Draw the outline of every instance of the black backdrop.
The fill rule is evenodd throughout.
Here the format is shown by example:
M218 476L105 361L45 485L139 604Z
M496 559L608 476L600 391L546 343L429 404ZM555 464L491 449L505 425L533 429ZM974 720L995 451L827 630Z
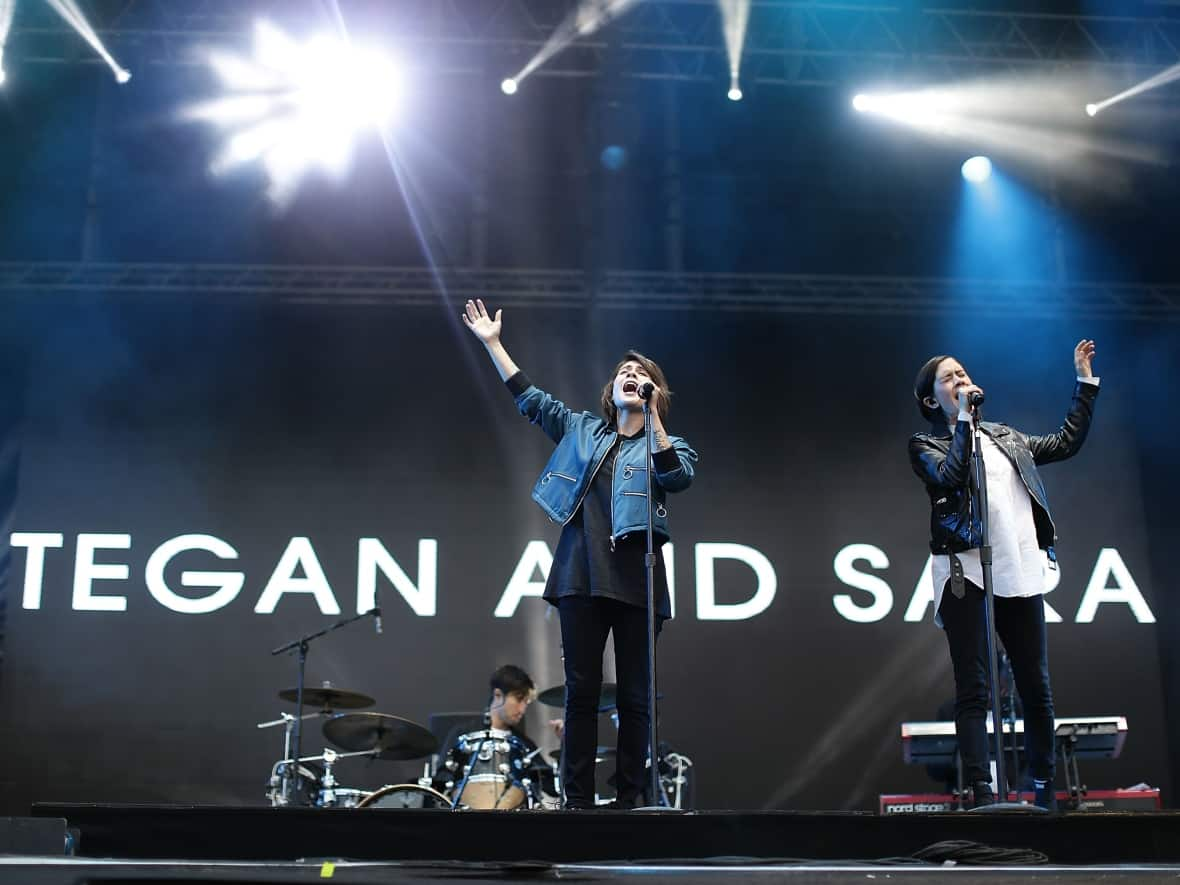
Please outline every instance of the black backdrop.
M542 687L561 682L557 623L540 599L525 599L509 619L492 614L531 540L555 543L557 532L528 497L550 443L518 415L480 348L448 308L370 308L84 299L11 307L6 335L6 462L15 478L10 525L17 532L61 533L63 547L47 550L40 607L22 606L28 561L24 548L12 549L0 704L5 757L0 792L10 813L36 800L260 802L281 736L254 727L286 708L274 695L294 682L295 662L268 649L333 621L306 592L284 594L272 615L253 610L291 538L307 537L343 614L356 612L358 539L376 537L416 584L420 540L437 540L437 613L421 617L379 576L385 633L360 623L312 645L308 678L372 694L378 709L424 722L431 712L478 707L490 669L511 660L528 668ZM1144 516L1160 512L1157 489L1176 480L1153 423L1135 420L1159 408L1160 386L1177 368L1177 330L1133 324L995 320L961 330L936 317L857 318L708 312L508 309L504 341L535 380L573 405L589 409L620 351L636 345L662 362L676 392L669 425L702 453L697 483L671 503L677 617L660 642L662 737L693 760L700 807L869 808L877 793L928 789L934 782L901 762L899 722L930 717L952 691L944 640L928 615L916 624L903 618L926 559L926 496L907 466L905 439L922 426L908 389L917 366L933 351L956 352L989 394L989 415L1037 432L1056 427L1072 389L1071 345L1084 334L1099 339L1102 394L1092 437L1078 459L1044 470L1061 537L1062 580L1048 599L1065 620L1049 629L1059 715L1126 714L1132 730L1123 760L1093 763L1083 775L1092 787L1166 782L1170 776L1156 625L1138 623L1127 604L1100 604L1092 624L1074 621L1101 550L1114 548L1148 603L1161 616L1160 555L1175 527ZM730 542L756 549L773 564L778 591L765 611L742 621L700 619L693 545ZM238 551L237 561L192 551L173 559L164 576L180 595L206 596L179 583L182 570L242 571L245 585L233 601L208 614L181 614L160 604L145 587L146 562L161 542L191 532L217 536ZM875 545L888 557L887 568L856 567L887 581L895 599L889 613L869 624L841 617L832 598L845 592L861 607L872 597L835 577L833 557L849 544ZM131 548L98 551L95 561L128 565L128 579L94 581L94 596L125 596L125 611L78 611L71 605L79 533L127 533ZM740 603L754 594L754 572L741 562L719 561L715 569L717 602ZM339 771L346 786L370 787L415 776L414 764L353 763ZM529 730L540 737L546 711L532 711ZM306 747L323 746L313 727Z

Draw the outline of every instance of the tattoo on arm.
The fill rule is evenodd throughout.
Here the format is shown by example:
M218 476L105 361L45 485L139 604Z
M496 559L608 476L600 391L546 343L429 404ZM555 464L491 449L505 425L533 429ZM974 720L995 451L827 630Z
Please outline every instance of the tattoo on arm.
M671 444L666 433L661 429L655 430L653 435L654 437L655 451L663 451L671 448Z

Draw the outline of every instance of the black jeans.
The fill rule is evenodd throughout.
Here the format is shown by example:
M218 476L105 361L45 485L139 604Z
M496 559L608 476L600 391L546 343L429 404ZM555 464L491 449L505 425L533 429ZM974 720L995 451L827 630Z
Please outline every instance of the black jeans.
M966 782L990 781L988 734L986 724L990 698L988 671L986 605L983 590L967 581L964 599L956 599L947 584L939 608L951 655L956 687L955 714L956 731ZM1052 780L1055 771L1054 708L1049 674L1043 596L995 598L996 631L1010 659L1017 692L1023 705L1025 749L1029 771L1033 778Z
M608 634L613 632L617 674L617 701L619 724L616 764L617 803L623 807L638 804L645 787L649 722L647 680L647 609L603 597L569 596L558 599L562 639L566 696L562 759L562 779L566 807L592 807L595 799L595 761L598 738L598 710L602 681L602 661ZM657 637L661 625L657 619Z

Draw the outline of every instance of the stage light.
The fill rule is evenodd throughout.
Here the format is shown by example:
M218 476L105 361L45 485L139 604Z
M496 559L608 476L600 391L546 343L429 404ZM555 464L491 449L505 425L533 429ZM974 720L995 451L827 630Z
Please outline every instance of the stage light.
M590 36L631 9L640 0L579 0L529 61L510 79L517 87L527 77L568 46L582 38Z
M355 137L371 129L383 134L395 119L400 103L402 77L393 62L375 50L352 45L346 38L322 35L300 43L266 21L256 24L253 57L248 59L222 52L211 52L207 60L226 91L224 96L180 110L181 119L212 123L225 132L226 142L210 168L217 175L247 163L260 162L270 178L270 197L280 205L288 201L304 174L315 167L339 177L348 171Z
M121 84L125 84L131 80L132 76L130 72L121 68L116 71L115 76L117 82Z
M518 86L517 81L512 78L505 78L500 85L501 91L506 95L512 96L517 92Z
M625 148L619 145L609 145L600 153L600 160L604 168L612 172L616 172L623 168L627 160L627 153Z
M1086 112L1092 117L1109 106L1128 99L1150 90L1166 85L1180 79L1180 64L1176 64L1117 94L1107 98L1099 102L1086 105Z
M739 84L743 52L750 13L751 0L717 0L721 16L730 76L730 88L727 94L729 99L736 102L742 100L742 91Z
M1089 187L1105 188L1118 186L1106 165L1111 158L1156 164L1168 161L1163 150L1139 138L1119 137L1102 132L1079 113L1092 98L1093 78L1090 74L1059 75L1025 73L994 75L900 92L859 92L852 95L853 109L874 121L894 123L931 142L955 147L959 151L979 152L1052 168L1054 175L1066 176ZM1093 113L1103 113L1109 101L1093 103Z
M970 182L978 184L985 181L991 176L992 166L990 159L985 156L973 156L964 162L961 168L962 177Z
M47 0L48 4L68 23L72 26L85 41L90 44L97 54L105 61L117 78L125 71L110 54L102 42L94 28L89 24L75 0ZM118 82L127 82L121 78Z

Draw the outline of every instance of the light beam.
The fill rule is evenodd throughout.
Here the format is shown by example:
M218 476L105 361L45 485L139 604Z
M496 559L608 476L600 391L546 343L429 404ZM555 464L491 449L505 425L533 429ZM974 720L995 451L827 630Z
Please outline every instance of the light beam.
M1112 105L1180 79L1180 64L1177 64L1115 95L1096 103L1087 104L1085 108L1087 114L1092 117L1103 110Z
M728 96L731 101L741 101L740 76L741 64L751 5L751 0L717 0L720 11L730 75L730 87Z

